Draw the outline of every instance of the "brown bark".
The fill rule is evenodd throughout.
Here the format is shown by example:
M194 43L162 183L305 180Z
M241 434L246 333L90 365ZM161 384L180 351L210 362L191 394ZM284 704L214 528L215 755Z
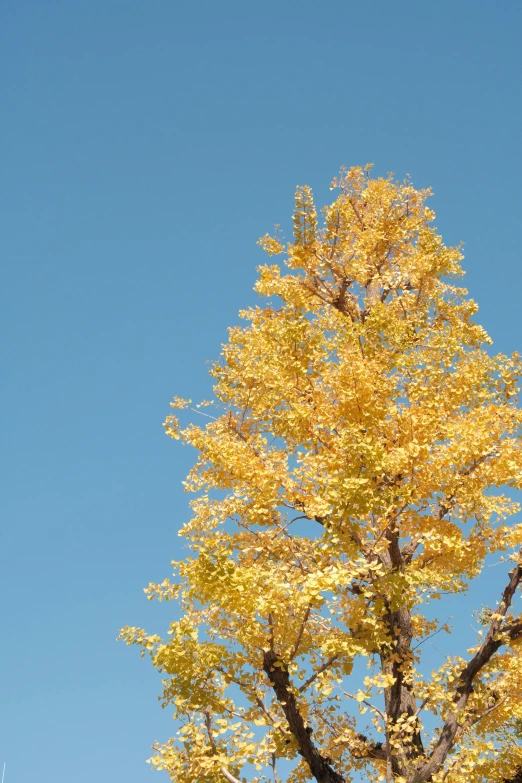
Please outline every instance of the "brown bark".
M416 714L416 701L409 683L405 675L412 663L411 643L413 636L411 613L407 607L392 609L385 598L388 609L385 619L389 638L389 648L380 654L382 673L392 675L395 683L384 690L385 708L388 725L386 732L387 740L387 765L395 775L404 772L404 768L407 763L418 756L424 756L424 749L419 728L415 729L404 746L400 756L392 756L389 743L390 735L389 727L393 726L404 712L409 717ZM399 544L399 535L398 530L392 522L386 533L389 544L387 552L380 557L386 567L397 572L404 569L404 559Z
M316 747L306 726L293 691L288 672L283 662L279 660L274 650L264 651L263 662L263 668L269 679L287 720L288 726L297 743L300 753L307 763L312 774L318 783L345 783L344 778L331 767L330 760L322 756Z

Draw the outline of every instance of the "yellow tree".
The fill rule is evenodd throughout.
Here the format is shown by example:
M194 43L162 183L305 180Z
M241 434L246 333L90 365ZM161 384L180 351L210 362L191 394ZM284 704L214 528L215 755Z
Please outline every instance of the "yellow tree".
M120 633L127 643L139 645L163 676L163 703L173 709L179 726L176 736L157 748L152 764L183 783L217 783L285 778L288 782L346 783L355 777L401 783L499 781L512 775L522 761L522 752L505 726L522 716L522 619L515 606L522 575L522 525L508 520L519 509L500 488L522 486L521 412L517 408L519 356L490 355L488 334L473 320L478 307L454 281L462 274L460 249L446 247L433 226L434 213L424 204L429 193L389 178L372 178L370 167L344 170L331 186L339 191L319 221L309 187L297 188L293 242L267 236L259 241L270 256L284 255L286 267L263 265L256 289L269 303L240 313L246 325L232 328L220 360L213 368L215 401L202 410L177 397L172 404L190 418L182 427L174 414L165 421L167 434L196 448L199 457L184 486L194 493L191 520L180 531L190 552L185 560L174 563L175 579L148 586L147 597L178 601L183 619L172 623L166 640L129 626ZM463 594L494 552L506 561L505 585L474 645L430 673L422 663L423 641L440 629L431 603L448 594ZM351 673L357 660L367 663L367 676Z

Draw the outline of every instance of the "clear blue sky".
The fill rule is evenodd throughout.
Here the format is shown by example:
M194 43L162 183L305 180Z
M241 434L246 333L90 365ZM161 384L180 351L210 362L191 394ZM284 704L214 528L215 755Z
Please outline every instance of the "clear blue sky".
M480 318L501 351L522 349L520 318L521 113L521 53L522 5L516 0L424 0L356 2L349 0L239 0L4 0L0 12L2 199L2 467L0 761L7 760L6 783L143 782L151 778L144 760L154 739L168 738L174 725L155 700L160 686L150 666L114 639L124 623L163 630L169 608L146 602L141 587L168 574L170 560L180 554L177 529L188 513L181 483L193 455L165 438L161 424L173 394L200 397L210 394L205 361L215 359L239 308L254 303L255 266L264 259L255 241L276 223L289 224L295 184L311 184L322 202L340 166L374 161L377 173L411 174L417 186L434 186L437 223L447 243L465 240L467 284L481 305Z

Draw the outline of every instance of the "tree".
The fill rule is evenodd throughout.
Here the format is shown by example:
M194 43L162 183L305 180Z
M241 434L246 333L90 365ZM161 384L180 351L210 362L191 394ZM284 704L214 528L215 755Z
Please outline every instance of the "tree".
M212 370L216 400L200 427L191 422L182 428L175 414L166 419L166 434L196 448L199 457L184 486L198 495L192 502L192 518L180 531L190 550L188 558L175 564L176 580L148 585L147 597L179 601L182 612L165 641L138 628L125 627L120 634L129 644L138 644L164 676L162 699L181 724L176 736L156 749L152 765L187 783L279 779L282 770L288 783L314 779L319 783L346 783L358 769L365 779L413 783L470 783L511 778L522 761L522 750L505 726L522 715L522 618L515 608L522 577L522 525L508 522L519 507L500 488L522 486L521 412L516 408L521 358L488 354L489 336L473 319L478 307L454 281L461 275L461 249L445 247L432 224L435 215L424 203L430 192L387 178L371 178L370 166L342 171L332 186L340 191L319 224L310 188L297 188L293 243L267 235L259 242L269 255L286 254L287 274L277 265L262 266L256 289L271 302L241 313L247 324L232 328L221 358ZM450 658L431 674L422 665L423 641L443 627L433 615L433 602L448 594L463 594L494 552L510 563L503 590L472 650ZM191 416L191 401L175 398L172 406ZM362 660L369 674L358 680L351 669Z

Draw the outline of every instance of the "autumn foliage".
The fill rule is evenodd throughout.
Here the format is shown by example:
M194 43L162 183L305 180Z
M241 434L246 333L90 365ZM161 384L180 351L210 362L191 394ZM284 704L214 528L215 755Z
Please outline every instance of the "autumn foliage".
M261 267L256 289L266 304L241 313L245 326L231 328L221 359L213 368L215 402L193 406L177 397L172 404L193 422L181 425L175 415L167 417L166 433L194 447L199 456L184 486L193 493L192 516L180 531L189 550L186 560L174 563L175 578L147 587L148 597L177 601L183 618L172 623L167 640L126 626L121 635L130 644L139 644L163 676L163 700L179 720L176 736L157 748L151 763L184 783L278 780L344 783L356 779L417 783L475 783L508 779L522 762L522 751L511 731L512 722L522 718L522 619L517 608L521 575L522 526L509 518L519 509L504 492L522 486L521 412L516 408L521 359L491 353L489 336L473 319L478 307L455 282L462 274L460 248L446 248L433 225L434 213L424 204L429 193L389 178L372 178L370 167L346 170L332 183L338 194L319 220L309 187L297 188L293 243L267 235L259 242L270 256L283 256L286 267L274 264ZM423 665L424 641L444 624L434 618L433 602L449 594L462 594L495 552L505 559L505 590L494 598L474 647L446 660L434 671ZM358 660L367 665L366 676L351 673Z

